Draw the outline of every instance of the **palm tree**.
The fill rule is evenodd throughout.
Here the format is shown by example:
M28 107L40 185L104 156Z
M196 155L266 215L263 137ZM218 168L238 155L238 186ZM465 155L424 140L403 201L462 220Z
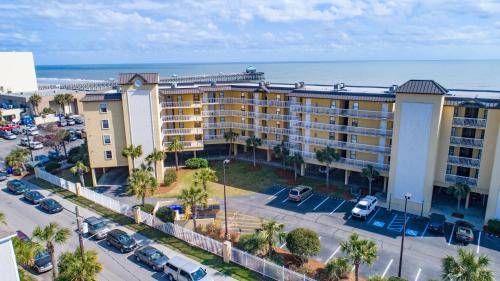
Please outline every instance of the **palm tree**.
M368 179L369 185L369 195L373 194L372 193L372 182L380 175L378 171L371 165L367 165L367 167L362 169L362 176L363 176Z
M45 243L47 250L51 257L51 261L53 265L57 264L57 260L55 254L55 244L62 244L66 242L69 237L70 232L69 229L60 227L56 222L52 222L44 228L37 226L33 232L33 238L41 243ZM58 273L57 266L54 266L53 271L53 280L57 279Z
M68 106L69 111L70 111L69 113L71 113L71 108L71 104L74 100L74 98L72 94L67 93L65 94L64 95L64 101Z
M36 93L31 96L30 97L28 101L30 101L29 102L35 110L34 110L37 115L39 114L39 111L38 106L41 101L41 96Z
M324 275L326 276L324 276L326 280L339 281L348 277L352 267L349 262L349 260L345 257L340 257L334 259L327 263L325 268Z
M459 247L458 251L458 255L456 258L449 255L442 259L442 266L443 270L442 277L444 281L494 281L493 272L488 267L490 260L486 255L482 255L476 258L475 254Z
M184 208L191 211L192 215L194 230L198 229L197 228L197 224L196 222L198 206L206 207L208 200L208 193L201 188L198 187L195 182L195 184L186 189L183 189L178 197L178 199Z
M101 263L98 261L98 257L97 252L93 250L84 252L83 257L79 248L78 248L73 252L67 252L61 255L58 265L60 273L60 279L67 281L97 281L97 274L102 271L103 267Z
M366 264L370 266L374 263L377 258L377 247L374 241L368 240L360 239L358 234L354 233L350 237L348 241L344 241L340 243L341 250L345 253L347 258L354 264L355 269L355 280L358 281L359 279L359 266L362 264Z
M218 181L218 179L216 175L216 171L210 168L202 168L202 169L198 171L194 174L193 179L197 184L201 183L202 186L205 191L207 191L207 182L209 181L214 182Z
M229 150L228 157L232 156L231 155L232 148L233 144L236 140L238 138L239 134L230 130L229 132L225 132L224 135L224 140L225 138L226 142L229 142Z
M174 152L175 162L176 167L176 171L180 170L179 169L178 156L178 152L182 151L184 148L183 144L177 139L179 138L175 138L172 142L167 145L167 150L170 152Z
M66 141L69 136L69 132L67 130L61 129L57 129L57 130L55 133L55 140L61 144L63 148L64 153L66 158L68 157L67 152L66 146Z
M24 241L16 237L12 239L16 259L19 264L24 267L29 267L33 266L36 256L44 250L40 244L30 240Z
M152 152L148 155L146 157L146 161L147 161L149 166L153 166L154 168L155 173L155 177L158 178L157 170L156 167L156 163L159 161L163 161L165 158L165 153L162 151L155 148L154 148Z
M78 174L82 186L85 186L84 175L86 173L88 173L89 169L83 162L79 161L74 165L74 166L70 168L70 172L71 172L74 174Z
M316 158L320 163L324 163L326 166L325 172L326 176L326 183L328 189L329 187L329 179L330 165L334 162L338 161L340 158L339 156L334 149L328 146L326 148L316 151Z
M459 183L457 182L454 186L450 186L448 189L448 193L457 199L457 211L460 210L460 206L461 200L467 196L471 189L470 188L467 184L463 183Z
M303 158L301 154L297 152L296 152L292 155L288 156L288 157L287 161L293 164L294 170L294 180L297 181L297 176L298 174L297 169L298 171L298 166L304 163L304 162Z
M261 139L256 137L257 136L250 136L246 141L246 145L252 147L253 149L253 166L256 167L256 148L261 145L262 145L262 141Z
M127 192L131 195L133 195L140 199L143 207L145 204L145 198L147 194L154 194L158 186L158 182L155 177L151 175L150 170L146 167L141 167L141 168L133 170L132 174L128 178L128 183Z
M132 166L134 170L135 168L135 159L141 156L143 152L142 151L142 147L141 145L135 146L131 144L123 149L122 151L122 155L127 158L130 157L132 161Z
M267 242L268 246L268 255L271 256L274 250L273 251L273 246L276 242L280 242L280 243L285 239L286 235L286 234L284 230L285 225L272 220L267 222L262 222L260 228L256 230L257 234L259 235Z
M26 171L25 163L27 159L27 158L30 153L28 149L14 149L7 155L5 159L5 163L6 165L14 168L15 169L20 169L24 171Z
M289 152L288 148L285 146L285 142L283 141L281 141L281 143L274 146L273 149L274 152L277 158L280 158L282 161L282 165L284 172L287 159Z
M58 94L54 96L54 101L60 106L63 113L66 114L65 109L64 104L65 106L66 100L64 94Z

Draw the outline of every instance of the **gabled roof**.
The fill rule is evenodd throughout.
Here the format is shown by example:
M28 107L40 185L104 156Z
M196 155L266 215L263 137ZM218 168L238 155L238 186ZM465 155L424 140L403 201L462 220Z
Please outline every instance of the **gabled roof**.
M128 84L132 84L136 78L140 78L141 79L146 83L159 83L159 74L157 73L120 73L119 76L119 84L121 85Z
M448 90L433 80L409 80L400 86L396 88L395 93L415 94L424 94L443 95L447 94Z

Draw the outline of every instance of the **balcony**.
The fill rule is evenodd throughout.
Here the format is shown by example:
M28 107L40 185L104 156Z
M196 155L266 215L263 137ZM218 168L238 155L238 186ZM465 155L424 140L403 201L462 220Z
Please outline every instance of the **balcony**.
M453 165L458 166L473 168L479 168L481 160L480 159L463 157L455 156L450 156L452 155L448 156L448 163Z
M201 128L176 128L174 129L163 129L162 132L164 136L177 135L190 135L203 134L203 129Z
M202 105L200 101L181 101L179 102L161 102L162 109L163 108L201 108Z
M290 135L294 132L291 129L285 128L270 127L264 126L255 126L255 130L259 132L276 134L289 135Z
M204 129L237 129L250 130L254 130L254 125L252 124L241 123L235 122L222 122L220 123L204 123L203 126Z
M203 104L207 105L214 104L247 104L251 105L255 104L255 100L253 99L239 98L204 98L203 100Z
M392 130L373 128L360 127L340 125L321 123L300 121L295 124L298 127L307 128L325 131L330 132L334 131L336 132L356 134L362 135L373 136L392 136Z
M453 120L453 126L459 127L476 128L485 128L486 126L486 119L470 118L458 117L454 117Z
M202 141L181 141L179 142L183 145L184 149L195 148L202 148L204 145ZM166 147L172 142L163 142L163 146Z
M370 165L374 168L380 171L389 171L389 164L378 163L369 161L354 159L344 158L340 158L340 160L334 163L339 163L343 164L347 166L355 167L361 169L365 168L369 165ZM291 149L292 153L293 153L297 152L302 154L303 158L307 160L316 160L316 156L315 153L311 152L304 152L297 150L295 150Z
M198 115L170 115L166 116L162 116L161 118L163 122L182 122L193 121L198 122L202 121L202 116Z
M239 116L243 117L254 118L255 116L255 112L251 111L231 110L204 110L202 114L203 114L203 117L208 117L227 116Z
M333 148L350 150L354 150L363 152L376 153L380 153L389 155L391 151L390 147L372 145L356 143L325 139L309 137L305 137L298 135L289 137L294 142L299 142L305 144L305 145L310 144L320 145L325 146L329 146Z
M450 139L450 143L451 145L464 147L481 149L483 146L483 139L468 138L460 137L456 137L452 136Z
M269 120L286 121L298 120L298 117L293 115L274 114L260 113L256 113L255 115L257 118Z
M255 100L255 105L261 106L276 107L289 107L292 103L289 101L268 100Z
M450 174L446 174L445 177L445 182L450 184L461 183L466 184L469 186L473 187L477 186L477 183L478 179L470 177L467 177Z
M292 105L291 110L296 112L311 113L322 115L326 115L333 116L331 115L346 117L362 118L375 119L393 119L395 113L391 112L375 111L366 110L344 109L324 107L309 106L299 105Z

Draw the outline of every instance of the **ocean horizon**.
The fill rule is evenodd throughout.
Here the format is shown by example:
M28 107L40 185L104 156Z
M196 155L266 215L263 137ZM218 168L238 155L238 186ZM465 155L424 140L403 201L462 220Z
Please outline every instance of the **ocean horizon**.
M457 88L500 90L500 60L362 60L358 61L294 61L272 62L228 62L212 63L208 62L196 63L141 63L119 64L79 64L57 65L36 65L36 73L40 84L58 84L92 80L101 80L116 79L119 73L126 72L158 72L162 78L175 75L180 76L243 72L249 66L254 66L257 70L265 73L266 80L273 82L279 82L292 83L302 81L307 83L326 84L332 84L341 82L354 85L384 86L399 85L410 79L432 79L450 89Z

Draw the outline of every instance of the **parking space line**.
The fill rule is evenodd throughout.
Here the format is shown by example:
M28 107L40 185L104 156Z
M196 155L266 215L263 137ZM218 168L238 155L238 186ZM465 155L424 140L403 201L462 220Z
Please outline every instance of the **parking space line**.
M372 223L371 222L377 214L381 208L378 208L375 213L372 217L373 218L369 218L371 219L366 223L368 224Z
M421 238L423 238L424 237L427 230L430 224L431 223L427 223L427 224L423 232L422 233Z
M287 188L284 188L274 194L268 197L267 199L271 199L279 194Z
M329 261L330 260L336 255L341 248L341 246L337 246L339 247L329 256L325 262L326 265Z
M332 214L342 206L346 201L344 201L346 200L342 201L342 203L337 206L330 214Z
M309 197L304 200L303 200L296 206L300 206L301 205L315 195L313 194L312 193Z
M480 248L481 236L482 232L480 231L479 230L478 240L476 252L476 254L479 254Z
M288 197L286 198L281 202L284 203L287 201L288 201L289 198Z
M315 210L320 207L323 203L327 201L330 197L326 197L323 201L316 206L313 210Z
M380 276L384 278L393 262L393 259L391 259L384 271L382 275Z
M284 248L285 247L287 243L286 242L284 243L280 246L280 248Z
M418 281L420 275L422 270L423 269L419 268L416 276L414 281Z
M450 236L448 240L448 245L451 245L451 242L453 235L455 227L455 224L453 224L453 226Z

